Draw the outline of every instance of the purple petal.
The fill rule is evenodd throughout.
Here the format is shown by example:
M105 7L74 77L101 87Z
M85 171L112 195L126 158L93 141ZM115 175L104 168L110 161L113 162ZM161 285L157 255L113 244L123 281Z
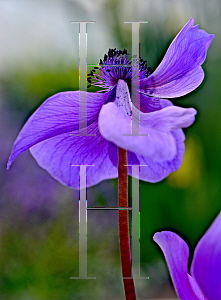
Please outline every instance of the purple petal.
M77 189L79 188L79 167L71 165L87 164L96 166L87 167L87 187L94 185L105 179L116 178L118 175L118 170L112 163L109 157L108 152L109 142L104 139L99 133L97 121L96 121L87 128L88 134L96 134L96 136L72 136L77 132L66 133L59 135L41 142L29 149L39 165L50 173L50 175L65 185Z
M160 181L168 176L170 173L175 171L179 169L182 164L183 160L184 152L185 152L184 141L185 137L182 130L180 129L171 132L176 144L176 153L175 157L171 160L166 161L162 162L157 162L150 159L146 157L140 155L136 153L133 154L136 155L136 158L142 166L140 168L140 179L148 182L152 182L154 183ZM131 175L132 174L130 166L128 170L129 175ZM138 164L132 162L128 164ZM129 154L128 157L129 159Z
M114 143L110 142L108 144L108 154L111 161L114 166L118 168L118 149L116 145Z
M131 151L127 151L128 157L128 164L131 165L146 165L140 167L140 171L139 178L142 180L149 182L157 182L167 177L170 173L179 169L182 163L185 149L184 145L184 141L185 137L182 130L178 129L179 130L172 131L172 134L176 143L176 154L174 158L170 161L160 162L160 163L152 161L152 160ZM118 158L117 146L113 143L110 142L108 150L110 158L114 166L118 167ZM160 104L163 108L169 106L174 106L169 100L162 100L161 98ZM132 168L128 166L128 174L132 177Z
M196 281L193 277L188 274L189 281L191 285L194 292L199 299L200 300L210 300L206 298L205 297L203 294Z
M124 135L127 134L131 134L131 119L125 114L123 110L118 107L115 103L109 103L105 105L104 104L99 115L99 129L102 136L109 141L124 149L137 153L146 157L152 160L160 162L160 161L171 160L175 156L176 152L176 148L175 141L171 133L154 129L149 127L140 125L140 134L145 134L145 136L140 136Z
M166 231L161 232L157 232L153 238L155 242L159 245L163 252L169 269L174 286L177 293L181 300L199 300L199 299L194 292L190 283L188 276L188 266L189 250L187 244L176 234L172 232Z
M158 162L153 161L147 158L136 153L133 153L133 156L137 159L132 158L128 152L128 164L135 164L146 165L140 167L140 179L145 181L152 182L157 182L167 177L170 173L175 171L179 169L182 163L185 150L184 142L185 138L183 131L180 128L171 132L175 141L176 145L176 154L174 158L170 161ZM160 103L163 108L174 105L168 100L161 99ZM129 166L128 171L129 175L132 175L132 170ZM135 162L139 160L139 163ZM131 161L129 162L129 157Z
M108 147L108 151L109 157L113 165L118 168L118 147L113 143L109 142ZM128 160L128 164L131 165L136 165L140 164L139 160L137 158L136 154L130 151L127 151ZM132 172L130 172L131 167L128 167L128 171L130 174L128 175L131 175Z
M205 295L208 299L213 300L221 299L221 212L218 216L205 234L201 239L198 244L195 250L191 271L193 276L196 280L201 289Z
M150 113L144 114L146 113L140 113L140 121L142 125L150 127L154 129L165 131L170 131L175 130L180 128L184 128L189 126L194 122L196 113L197 113L195 109L193 108L183 108L175 106L169 106L160 110Z
M211 43L214 35L206 33L204 30L199 30L198 25L194 26L194 18L189 21L178 34L171 44L158 68L146 79L140 80L140 88L144 90L149 95L165 98L172 98L182 96L196 89L201 83L204 77L204 73L201 66L206 57L207 50Z
M23 152L34 145L42 141L57 135L79 129L83 124L79 123L79 91L75 91L73 92L65 92L59 93L47 99L33 114L26 123L20 132L14 144L11 155L9 159L7 168L9 168L15 158ZM112 91L102 94L98 93L88 93L82 92L82 95L87 96L87 125L91 124L96 119L103 104L106 103L111 96Z
M161 103L160 102L160 98L151 97L145 94L141 93L137 93L135 91L135 95L137 94L137 96L140 101L140 111L146 113L148 113L156 111L162 109Z

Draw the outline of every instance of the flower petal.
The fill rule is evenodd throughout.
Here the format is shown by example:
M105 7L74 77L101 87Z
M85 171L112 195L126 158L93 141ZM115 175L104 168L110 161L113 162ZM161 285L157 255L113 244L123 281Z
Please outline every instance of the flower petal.
M100 112L98 121L99 127L100 132L103 137L109 141L126 150L137 153L146 157L154 161L162 162L160 161L171 160L175 156L176 152L176 147L174 138L170 132L161 131L145 126L140 125L140 134L144 134L146 135L135 136L131 135L131 119L125 114L123 110L118 107L115 103L109 103L105 105L104 104Z
M140 171L139 178L142 180L150 182L157 182L167 177L170 173L175 171L179 169L183 161L184 151L185 153L185 148L184 144L185 136L181 129L178 129L171 132L176 144L176 155L172 160L161 162L152 161L152 160L146 157L140 155L136 153L128 152L128 164L137 164L144 165L140 167ZM174 105L170 101L165 99L160 99L160 103L163 108ZM128 169L128 174L132 176L132 170L130 166ZM131 157L131 153L133 154L133 158ZM129 161L130 158L130 163Z
M145 157L131 151L127 151L128 157L128 164L131 165L142 165L140 168L139 179L149 182L157 182L167 177L170 173L175 171L179 169L182 163L185 149L184 145L184 141L185 137L182 130L180 129L172 132L174 138L176 143L176 155L173 160L169 161L161 162L155 162ZM118 157L117 146L109 141L109 146L108 150L110 159L114 166L118 167ZM132 168L129 166L128 169L128 174L132 177Z
M143 94L141 91L139 94L139 92L135 90L134 94L136 99L135 102L133 98L133 102L134 102L136 106L136 103L139 103L138 101L140 101L140 110L141 112L148 113L156 111L162 109L162 107L160 103L160 98L153 97L147 96L149 95Z
M141 165L140 170L139 178L145 181L154 183L160 181L168 176L170 173L175 171L179 169L182 164L185 150L184 141L185 137L182 130L180 129L171 132L176 144L176 153L175 157L171 160L161 162L157 162L152 160L148 158L135 153L134 154ZM128 173L130 175L132 174L131 169L129 166ZM132 164L134 163L130 163L128 164ZM129 154L128 157L129 159Z
M57 135L75 130L77 130L83 126L80 119L80 125L79 122L79 91L72 92L65 92L59 93L47 99L33 114L28 120L20 132L14 144L11 155L9 159L7 168L9 168L15 158L23 152L34 145L42 141ZM96 93L91 93L81 92L83 96L87 98L82 101L87 101L87 124L90 124L97 118L102 105L111 99L112 91L102 94ZM86 112L84 111L81 114L84 113L86 118Z
M205 295L208 299L213 300L221 299L221 239L220 241L221 233L221 211L218 216L205 234L201 239L196 247L192 264L191 271L193 276L196 280L201 289Z
M109 142L108 146L108 151L109 157L113 165L118 168L118 147L113 143ZM140 163L138 159L137 158L136 154L130 151L127 151L128 163L130 165L139 165ZM130 176L132 172L130 171L131 169L131 167L128 167L128 172Z
M194 19L190 19L189 21L178 34L169 47L162 61L155 71L148 78L140 80L140 88L145 91L148 95L165 98L172 98L182 96L192 91L198 87L204 78L204 73L201 66L206 57L207 50L211 43L214 35L206 33L204 30L199 30L198 25L194 26Z
M183 108L176 106L169 106L157 111L150 113L144 113L140 112L140 114L136 108L136 111L134 108L134 113L138 116L140 115L140 123L144 126L150 127L154 129L165 131L170 131L175 130L180 128L184 128L190 126L194 122L196 113L197 113L195 109L193 108Z
M195 279L193 278L195 277L193 277L188 274L189 281L195 294L196 294L199 299L200 300L208 300L207 297L206 299L199 287Z
M48 139L37 144L30 149L31 153L34 157L39 165L50 173L50 175L65 185L77 189L79 188L79 167L74 165L84 164L89 165L96 165L87 167L87 187L94 185L105 179L116 178L118 175L118 170L112 163L109 157L108 152L109 142L104 139L99 133L97 121L96 121L87 128L88 134L96 134L96 136L72 136L77 132L65 133Z
M153 238L155 242L159 245L163 252L169 269L174 286L177 293L181 300L199 300L199 299L194 292L190 283L188 276L188 266L189 250L187 244L176 234L172 232L165 231L155 233Z

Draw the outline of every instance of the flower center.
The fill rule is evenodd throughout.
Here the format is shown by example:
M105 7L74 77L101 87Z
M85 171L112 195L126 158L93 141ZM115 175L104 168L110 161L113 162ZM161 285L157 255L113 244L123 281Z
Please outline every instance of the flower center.
M114 49L109 49L108 54L105 54L103 60L100 59L99 66L95 67L88 75L87 79L90 84L88 87L92 85L104 88L106 92L110 90L116 86L119 79L124 80L128 85L129 90L131 90L131 81L135 79L142 79L149 76L152 72L152 68L147 66L147 61L144 61L140 56L139 61L135 57L129 60L128 58L129 54L126 49L122 50L118 50Z

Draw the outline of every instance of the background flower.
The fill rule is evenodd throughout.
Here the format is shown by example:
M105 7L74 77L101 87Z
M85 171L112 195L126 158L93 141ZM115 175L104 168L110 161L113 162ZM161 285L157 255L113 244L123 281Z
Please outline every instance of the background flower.
M182 238L181 238L176 234L172 232L166 231L159 232L154 235L154 240L161 248L165 256L170 273L177 293L181 300L216 300L221 298L221 288L220 284L221 280L221 244L220 240L221 230L221 212L219 215L199 242L195 250L191 268L191 277L188 273L188 266L189 250L187 245Z

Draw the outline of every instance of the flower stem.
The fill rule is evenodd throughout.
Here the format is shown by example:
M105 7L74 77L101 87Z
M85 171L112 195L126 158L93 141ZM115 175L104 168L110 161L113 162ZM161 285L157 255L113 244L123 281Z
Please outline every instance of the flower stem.
M132 276L131 267L130 241L129 238L129 225L128 210L124 209L119 209L119 236L120 248L121 264L124 287L125 295L126 300L136 300L135 288ZM128 207L128 178L127 155L127 151L120 148L118 148L118 206L124 208ZM129 278L131 279L125 279L125 277Z

